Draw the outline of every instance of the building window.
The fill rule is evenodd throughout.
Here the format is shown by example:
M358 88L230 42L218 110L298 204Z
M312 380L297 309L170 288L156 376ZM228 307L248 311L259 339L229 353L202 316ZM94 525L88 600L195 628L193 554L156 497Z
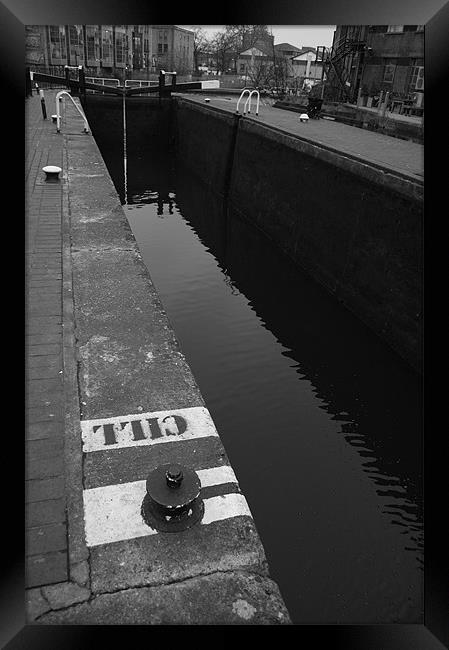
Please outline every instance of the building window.
M110 29L102 29L102 66L112 66L113 62L112 61L112 28Z
M388 83L392 83L394 78L395 71L396 65L390 64L389 65L385 65L384 71L383 82Z
M387 33L402 33L404 30L404 26L402 25L388 25L387 29Z
M50 26L49 34L50 38L50 49L51 57L52 61L57 60L61 60L66 61L67 54L66 53L66 42L65 31L63 26Z
M124 33L116 31L115 38L115 44L116 64L125 64L124 39Z
M164 48L163 52L164 50L164 54L168 52L168 44L166 43L165 42L163 48Z
M424 66L414 66L412 72L410 84L410 90L424 90Z
M95 62L96 58L97 58L96 54L95 41L95 29L87 27L86 30L86 35L87 57L88 61Z
M77 65L83 62L84 57L83 54L82 29L81 26L77 26L71 25L69 28L70 57L71 64Z
M158 54L162 54L163 52L163 45L162 43L158 43Z

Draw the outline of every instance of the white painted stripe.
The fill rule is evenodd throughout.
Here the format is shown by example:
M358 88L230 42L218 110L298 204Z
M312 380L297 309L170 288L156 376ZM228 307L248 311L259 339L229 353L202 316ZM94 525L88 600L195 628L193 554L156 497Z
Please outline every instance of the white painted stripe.
M201 524L206 525L219 520L223 520L239 516L248 516L252 517L249 507L245 498L241 493L231 493L230 494L222 495L209 498L204 500L205 510Z
M146 481L133 482L85 490L83 494L85 519L86 544L90 547L155 534L159 532L146 525L141 516L141 505L146 493ZM241 493L232 493L204 499L205 511L201 524L206 525L216 521L245 515L252 516L245 498ZM237 482L233 470L228 466L197 471L203 487L224 483Z
M207 487L220 484L231 483L238 483L237 479L233 470L229 465L225 465L217 467L197 471L202 487Z
M183 409L143 413L98 419L81 421L83 452L89 452L127 447L180 441L212 436L219 436L208 410L202 406Z
M85 527L86 543L89 547L117 541L155 534L157 531L151 528L144 523L140 513L140 507L146 492L145 481L136 482L85 490L83 494L85 517Z

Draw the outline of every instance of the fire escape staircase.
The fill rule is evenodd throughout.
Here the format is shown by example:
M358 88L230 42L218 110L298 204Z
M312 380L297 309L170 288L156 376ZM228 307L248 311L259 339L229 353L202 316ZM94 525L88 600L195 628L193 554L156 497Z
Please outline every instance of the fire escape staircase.
M365 52L367 48L365 40L357 40L344 37L335 43L331 50L325 50L323 53L323 66L329 85L333 85L338 87L347 101L353 99L352 91L348 89L347 81L351 78L348 70L345 66L346 57L357 52Z

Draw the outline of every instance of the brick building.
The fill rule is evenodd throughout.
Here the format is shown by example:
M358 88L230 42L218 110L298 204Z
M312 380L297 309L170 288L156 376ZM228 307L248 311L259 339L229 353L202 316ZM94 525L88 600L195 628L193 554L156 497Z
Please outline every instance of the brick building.
M160 69L175 71L179 74L189 74L193 69L193 46L194 32L173 25L26 25L26 64L33 69L59 73L65 65L73 66L84 65L88 76L147 79L153 75L157 75Z
M402 111L401 104L418 113L423 110L424 100L424 25L342 25L336 27L330 58L330 64L327 68L326 97L356 103L360 91L360 100L362 105L370 106L376 103L381 93L384 97L388 91L391 108L396 103L398 110Z

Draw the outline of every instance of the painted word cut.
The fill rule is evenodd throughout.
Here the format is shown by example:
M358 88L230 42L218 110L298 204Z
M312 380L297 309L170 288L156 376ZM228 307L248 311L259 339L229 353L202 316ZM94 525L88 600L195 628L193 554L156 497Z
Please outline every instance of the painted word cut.
M92 420L81 421L83 451L88 452L134 446L162 443L212 436L218 436L215 426L207 409L203 407L193 407L191 408L145 413Z

